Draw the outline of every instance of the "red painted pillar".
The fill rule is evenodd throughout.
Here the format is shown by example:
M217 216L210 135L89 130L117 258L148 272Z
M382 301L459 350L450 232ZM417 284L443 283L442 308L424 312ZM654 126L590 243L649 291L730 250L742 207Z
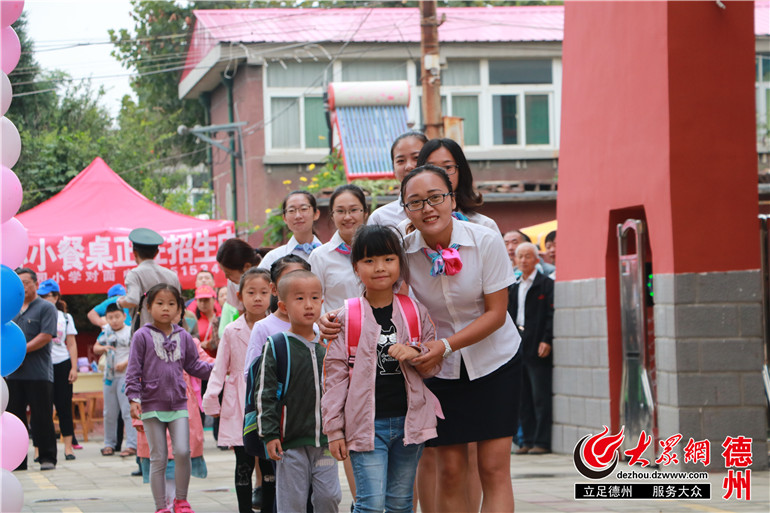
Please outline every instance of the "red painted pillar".
M658 358L665 358L660 378L664 381L660 406L665 429L701 429L707 437L719 431L701 406L717 406L686 387L703 390L712 372L728 372L704 361L729 338L748 341L753 359L758 335L728 317L750 311L758 314L759 256L757 215L758 211L754 97L754 6L752 2L726 2L725 10L712 2L567 2L565 13L561 139L558 204L559 248L555 353L560 350L588 363L573 365L566 361L555 369L555 406L590 407L596 399L607 422L617 431L621 360L621 341L616 224L632 216L646 220L656 288L655 324ZM594 428L589 421L555 414L554 446L568 450L576 429ZM731 276L746 280L751 291L731 301L705 300L715 296L713 287L731 286ZM717 338L697 332L697 317L717 307L725 320L714 329ZM577 393L567 383L587 377L594 383ZM741 396L726 407L747 407L755 414L760 406L743 404ZM758 374L740 374L732 383L759 378ZM692 282L692 297L685 298L685 281ZM693 413L701 416L682 423L683 413ZM593 361L585 356L592 351L604 352ZM751 365L733 371L749 373ZM606 384L608 398L599 389ZM699 434L682 432L685 438Z

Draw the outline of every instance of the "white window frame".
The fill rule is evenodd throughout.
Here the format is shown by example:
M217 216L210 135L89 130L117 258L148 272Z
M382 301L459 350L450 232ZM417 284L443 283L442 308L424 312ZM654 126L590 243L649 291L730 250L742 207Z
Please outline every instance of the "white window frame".
M315 87L269 87L268 76L269 66L280 66L280 63L271 63L267 66L263 66L263 102L265 125L266 155L282 155L295 154L300 151L310 155L316 154L321 158L328 153L328 148L320 148L306 147L305 118L305 97L322 98L324 91L323 86ZM296 98L299 102L299 147L293 148L274 148L271 123L273 117L272 108L272 98ZM331 75L336 77L340 72L338 63L335 62Z

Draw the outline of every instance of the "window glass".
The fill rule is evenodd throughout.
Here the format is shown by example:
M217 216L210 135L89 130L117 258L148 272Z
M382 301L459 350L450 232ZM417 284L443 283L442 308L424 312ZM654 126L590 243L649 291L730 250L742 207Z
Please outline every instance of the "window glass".
M766 82L770 82L770 56L761 56L762 66L762 74L763 78L762 81Z
M479 121L478 96L453 96L452 100L453 108L453 115L464 118L463 125L464 141L465 145L479 145Z
M539 144L550 144L549 113L549 99L548 95L531 95L527 94L525 98L526 136L526 144L530 145Z
M322 87L326 64L319 62L305 62L299 63L295 61L285 61L286 69L278 62L271 62L267 69L268 87Z
M552 83L552 69L550 60L489 60L489 83L494 85L507 84L548 84Z
M442 85L451 86L476 85L480 85L480 78L479 65L478 61L459 61L449 60L447 68L441 71L441 81Z
M518 144L518 126L517 95L493 95L493 140L495 145L514 144Z
M305 97L305 144L306 148L319 148L328 147L328 130L326 122L323 103L323 99L318 97Z
M398 60L386 60L384 61L365 61L343 62L342 67L342 77L343 81L366 81L389 80L407 80L406 61Z
M271 98L271 120L272 148L300 148L299 114L299 109L298 98Z

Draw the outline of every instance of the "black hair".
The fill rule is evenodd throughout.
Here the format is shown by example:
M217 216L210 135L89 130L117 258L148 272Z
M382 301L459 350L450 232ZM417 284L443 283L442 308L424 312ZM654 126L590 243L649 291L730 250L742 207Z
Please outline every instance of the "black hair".
M108 304L105 309L105 313L120 312L122 313L124 311L117 305L118 304L114 302L109 304Z
M278 281L285 268L292 264L301 264L303 268L308 271L311 271L311 265L305 260L299 256L294 254L290 254L276 260L272 265L270 271L270 276L271 282L277 284Z
M363 189L353 184L345 184L336 188L329 200L329 211L332 212L334 208L334 204L337 198L344 192L348 192L354 195L361 204L365 214L368 215L370 211L366 199Z
M20 276L22 274L26 274L30 275L31 278L34 283L38 283L37 274L32 269L25 267L19 267L15 269L15 273Z
M221 267L234 270L241 270L247 262L254 266L260 263L262 258L260 254L246 242L237 238L232 238L224 241L217 250L216 260Z
M518 229L516 229L506 233L517 233L521 236L525 243L526 242L532 242L530 237L525 233Z
M351 262L354 264L365 258L388 255L394 254L398 257L400 269L400 275L396 285L400 286L401 282L409 283L409 268L407 263L401 235L391 228L383 225L362 225L357 230L354 237L351 252Z
M400 186L400 190L402 201L405 202L406 198L405 194L406 186L411 179L424 172L431 172L442 178L447 188L448 192L452 193L452 185L448 175L443 168L429 164L425 164L415 168L408 173L407 174L402 181Z
M147 260L154 259L157 255L159 251L159 246L151 245L145 245L134 243L133 246L133 251L142 259Z
M447 149L451 154L457 165L458 181L456 190L454 190L457 210L464 213L475 212L479 207L483 205L483 196L475 190L473 183L473 176L470 167L462 149L454 140L447 138L441 139L432 139L425 144L420 152L417 162L418 166L425 164L432 153L443 147Z
M243 294L243 290L247 281L255 277L261 277L270 284L272 280L271 277L271 273L267 269L255 267L252 267L242 274L241 279L239 285L239 293Z
M556 236L556 230L553 230L547 234L545 238L544 243L555 242Z
M281 281L277 288L278 296L280 300L285 301L285 297L292 282L296 279L313 279L318 281L320 286L320 279L310 271L302 269L297 269L290 272L285 275L286 279Z
M286 268L291 264L300 264L304 270L311 271L311 265L306 261L297 255L293 254L289 254L276 260L272 265L270 269L270 276L271 282L277 286L279 279ZM271 300L269 309L272 314L278 309L277 303L278 301L277 296L271 296Z
M165 290L171 292L178 304L180 311L184 310L184 300L179 289L172 285L165 283L159 283L148 290L145 295L146 303L149 309L158 293Z
M304 195L308 200L313 209L314 213L318 210L315 196L309 192L304 190L296 190L289 192L282 203L281 211L284 216L286 212L286 205L288 200L291 196L298 195Z
M390 151L391 162L393 162L395 157L394 152L397 145L401 140L412 137L416 138L422 141L424 144L428 142L428 138L423 132L416 130L410 130L399 135L393 142Z

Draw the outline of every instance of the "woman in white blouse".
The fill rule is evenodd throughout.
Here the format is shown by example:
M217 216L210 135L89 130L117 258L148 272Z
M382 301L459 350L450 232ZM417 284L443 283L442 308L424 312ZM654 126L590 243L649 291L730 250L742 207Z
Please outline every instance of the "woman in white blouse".
M438 437L427 444L437 447L438 460L437 511L471 511L471 505L465 487L469 456L468 443L477 442L477 461L484 495L482 511L513 511L513 495L510 477L510 447L517 420L520 362L515 357L520 341L520 336L507 312L507 288L515 279L500 232L454 218L452 213L456 206L452 182L442 167L425 165L410 172L401 183L401 195L406 212L415 230L405 237L405 246L410 272L410 286L416 298L427 307L436 325L438 340L426 342L429 352L415 359L414 364L428 368L442 362L441 373L425 382L440 400L445 417L438 425Z
M345 299L353 297L359 297L362 293L361 284L351 275L353 268L350 261L350 253L354 234L360 225L365 223L368 216L368 208L363 190L358 186L347 184L337 188L330 198L330 207L331 217L337 230L329 241L313 251L308 260L311 265L312 272L319 278L323 287L324 303L324 311L331 311L342 307Z
M289 254L295 254L307 261L313 249L321 246L321 242L313 233L314 223L320 216L315 197L307 191L294 190L287 195L282 204L282 211L283 219L288 228L292 232L292 236L287 243L272 250L265 255L258 267L270 270L271 265L280 258Z

